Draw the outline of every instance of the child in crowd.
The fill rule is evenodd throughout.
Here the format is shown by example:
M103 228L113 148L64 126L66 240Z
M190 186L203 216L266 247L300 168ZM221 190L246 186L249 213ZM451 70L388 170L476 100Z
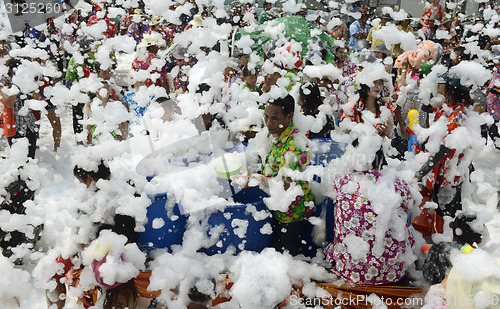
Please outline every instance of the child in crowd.
M243 69L243 76L245 83L243 86L243 89L248 89L253 92L259 92L258 88L256 87L257 77L257 73L255 69L249 69L246 65Z

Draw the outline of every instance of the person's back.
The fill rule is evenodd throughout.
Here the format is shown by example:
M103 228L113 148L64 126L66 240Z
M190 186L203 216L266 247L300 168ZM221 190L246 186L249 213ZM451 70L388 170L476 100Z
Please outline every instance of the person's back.
M335 215L336 234L334 240L327 248L325 253L327 260L335 267L331 270L344 279L357 284L380 284L393 283L402 279L406 275L414 260L412 250L414 239L410 228L406 224L407 217L406 213L411 205L412 196L407 183L397 179L392 183L375 169L363 172L355 172L336 179L334 185L334 193L337 197L336 204L339 209ZM389 196L385 198L384 214L376 212L381 200L377 201L368 193L371 189L401 197L399 205L388 203Z

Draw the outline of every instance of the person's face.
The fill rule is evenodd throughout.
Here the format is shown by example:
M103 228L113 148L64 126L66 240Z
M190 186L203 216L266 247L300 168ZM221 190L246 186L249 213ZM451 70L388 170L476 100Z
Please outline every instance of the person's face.
M293 113L291 113L286 116L283 114L283 110L281 106L271 104L267 104L265 108L264 119L267 128L270 134L274 137L279 137L282 132L289 126L293 118Z
M164 122L171 121L172 119L172 117L175 111L175 106L170 106L172 107L165 106L164 109L164 113L162 117L162 121Z
M478 113L479 114L481 114L485 112L486 111L486 107L485 105L481 105L479 104L474 106L474 111Z
M339 61L344 62L347 57L347 49L345 48L338 48L337 51L337 56Z
M377 51L375 52L374 53L377 59L383 59L385 58L385 54L383 52Z
M99 77L105 80L109 80L111 77L111 69L107 69L105 70L100 70L98 74L98 78Z
M153 46L148 46L147 49L149 53L153 54L157 54L159 50L159 47L156 45L151 45Z
M322 88L331 89L332 87L332 83L328 77L324 76L323 78L317 80L318 87Z
M81 183L85 184L88 189L94 180L93 177L89 176L85 179L82 178L76 175L75 176Z
M264 6L264 10L266 10L267 12L267 10L271 9L272 5L271 3L266 3Z
M375 82L374 80L374 85L369 89L368 96L373 97L378 97L382 91L384 85L383 80L376 80Z
M134 85L134 87L137 91L141 86L145 86L146 85L146 81L136 81Z
M277 81L281 76L281 74L277 72L274 72L274 73L266 75L265 78L265 83L270 86L275 85L276 85Z
M252 86L256 84L257 80L257 75L249 75L244 77L245 81L248 85L252 85Z
M438 94L442 95L444 96L445 94L446 84L442 83L439 83L437 86L437 90Z
M406 19L402 21L401 24L402 28L405 29L409 26L410 20L408 19Z
M231 77L235 75L236 73L234 69L230 67L226 67L225 71L224 69L224 74L229 77Z
M238 57L240 61L242 67L243 67L247 65L249 61L249 55L247 54L245 54Z

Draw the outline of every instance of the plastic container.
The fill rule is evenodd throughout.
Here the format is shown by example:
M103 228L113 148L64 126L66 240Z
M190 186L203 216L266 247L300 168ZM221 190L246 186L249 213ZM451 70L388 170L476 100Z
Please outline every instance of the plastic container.
M263 198L269 196L257 187L252 187L240 191L233 196L234 201L243 204L239 205L231 205L226 207L223 212L218 211L210 215L208 221L209 229L223 224L224 229L220 236L219 241L214 245L208 248L203 248L199 251L208 255L212 255L226 252L230 248L237 254L244 250L260 252L265 248L271 246L272 235L271 230L272 220L272 216L263 201ZM252 213L247 212L248 205L255 206L256 211L264 211L268 213L268 216L262 220L256 221ZM248 225L244 234L245 228L239 223L247 221ZM263 230L265 233L261 233L261 230L266 224L270 224ZM206 231L209 235L211 231Z
M230 177L235 175L239 175L242 167L242 160L237 155L231 154L225 154L214 161L214 169L218 177L222 179L230 179Z
M139 248L143 251L149 251L160 248L166 248L171 252L171 246L176 245L181 245L186 228L187 216L181 213L180 205L176 204L171 208L167 210L167 193L155 195L152 203L147 209L147 215L148 221L145 227L145 231L140 233L138 244Z
M302 247L302 254L307 257L315 257L318 249L325 248L328 244L332 242L334 238L335 229L334 224L334 213L335 203L331 198L326 198L320 203L316 206L314 216L319 218L324 209L326 209L325 216L325 225L326 233L324 243L320 245L315 244L313 240L313 235L314 226L310 228L306 235L304 239L305 243Z
M334 159L341 157L345 151L346 144L337 142L331 139L325 138L319 138L310 140L310 145L311 165L325 165Z

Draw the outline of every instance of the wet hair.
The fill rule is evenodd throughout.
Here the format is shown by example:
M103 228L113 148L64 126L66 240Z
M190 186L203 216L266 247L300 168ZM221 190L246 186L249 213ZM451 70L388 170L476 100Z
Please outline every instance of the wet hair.
M302 108L304 112L304 115L313 115L313 111L319 107L323 103L318 85L315 83L307 82L302 84L299 91L301 99L305 102Z
M375 153L375 157L372 163L372 169L379 170L383 168L383 167L387 165L387 161L384 154L383 149L381 146L380 149ZM357 138L352 142L352 146L356 148L359 144L359 140Z
M199 94L203 94L203 92L205 92L209 91L211 87L206 83L202 83L198 85L196 89L195 93Z
M471 100L469 92L469 89L464 87L457 87L449 83L445 83L445 96L446 98L450 98L452 101L456 101L464 103L468 105L470 104Z
M120 308L124 308L128 307L137 308L137 290L135 284L134 279L132 279L114 288L106 290L103 306L104 309ZM118 304L117 301L120 295L126 295L126 299L132 298L132 304Z
M271 99L267 103L271 105L276 105L282 107L283 112L284 116L286 116L294 112L295 105L295 101L293 97L289 94L283 98L273 99L275 100Z
M210 295L208 295L199 291L196 286L194 282L192 285L192 286L189 291L188 294L189 299L197 303L204 303L208 301L211 298ZM216 281L212 277L211 282L212 282L214 287L216 286Z
M10 59L8 64L9 70L8 74L11 76L14 76L17 69L21 64L21 61L17 58L13 58L11 59Z
M156 102L162 106L163 108L167 108L170 109L173 107L175 112L178 113L182 112L181 111L179 107L176 103L176 102L171 99L167 97L160 97L156 99Z
M461 244L467 244L471 245L474 243L479 243L481 240L482 234L477 232L472 229L470 225L473 221L477 219L477 216L474 214L469 214L462 212L456 216L453 222L453 236L454 240Z
M257 75L257 73L255 69L250 69L246 66L245 66L242 71L243 76L245 77L253 75Z
M358 91L360 98L363 102L366 102L370 88L368 85L364 84L360 84ZM377 96L376 101L376 107L378 111L379 105L379 99Z
M96 171L88 171L82 168L77 165L74 167L73 172L74 176L78 178L83 180L84 182L89 178L87 177L91 177L96 181L100 179L109 179L111 175L111 171L110 171L109 167L106 166L102 160L101 162L98 166L98 170Z

